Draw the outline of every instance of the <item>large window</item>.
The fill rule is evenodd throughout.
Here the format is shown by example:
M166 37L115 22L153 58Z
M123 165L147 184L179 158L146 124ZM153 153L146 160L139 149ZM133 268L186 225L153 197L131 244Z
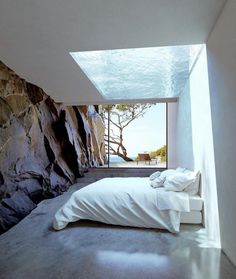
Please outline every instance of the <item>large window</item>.
M120 104L103 106L102 113L106 127L106 134L105 139L106 143L107 165L109 167L122 167L131 168L143 167L166 168L167 166L167 148L166 144L167 140L167 103L158 103L156 104Z

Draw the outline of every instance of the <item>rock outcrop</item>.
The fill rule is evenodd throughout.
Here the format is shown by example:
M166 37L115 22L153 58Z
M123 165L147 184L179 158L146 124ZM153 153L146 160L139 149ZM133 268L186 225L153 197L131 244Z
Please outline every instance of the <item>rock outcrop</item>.
M88 168L103 165L105 157L104 136L105 129L101 118L94 106L75 106L67 107L62 104L57 104L40 88L23 80L5 65L0 61L0 232L4 232L18 222L32 210L36 205L42 199L56 196L68 189L69 186L74 183L75 179L81 177Z

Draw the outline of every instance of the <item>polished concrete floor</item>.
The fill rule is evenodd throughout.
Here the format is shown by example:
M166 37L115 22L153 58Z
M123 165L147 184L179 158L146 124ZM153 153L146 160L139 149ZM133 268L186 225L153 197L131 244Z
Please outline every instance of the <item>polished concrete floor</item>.
M75 185L68 193L54 199L44 201L28 216L8 232L0 236L0 279L42 279L72 278L87 279L123 279L142 278L149 279L154 278L169 279L173 278L210 279L236 279L236 269L222 252L207 241L204 229L198 226L182 226L180 234L176 235L160 230L119 227L86 221L81 221L71 225L62 231L54 232L51 226L53 216L57 210L69 197L72 191L86 185L85 182Z

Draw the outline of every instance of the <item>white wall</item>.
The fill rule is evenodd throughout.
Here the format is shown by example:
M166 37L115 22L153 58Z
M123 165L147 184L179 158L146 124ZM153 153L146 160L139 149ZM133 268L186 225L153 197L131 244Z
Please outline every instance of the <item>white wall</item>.
M177 119L178 107L178 103L176 102L174 103L168 103L168 142L167 147L168 145L168 152L167 150L168 156L168 168L175 168L177 167L176 152L176 129Z
M194 169L193 149L192 138L192 133L191 110L191 104L189 90L189 80L186 85L184 90L180 96L179 100L177 120L176 137L176 153L178 165L181 166L191 169Z
M212 109L213 133L214 144L216 164L216 175L218 190L219 208L222 248L234 264L236 264L236 218L236 182L235 178L236 170L236 29L236 0L229 0L226 5L213 30L207 42L207 48L209 75L210 93Z
M177 161L178 165L194 170L200 170L201 174L202 190L202 195L204 199L205 220L204 221L208 234L209 239L213 240L217 246L220 246L219 220L218 216L217 195L215 173L215 164L213 142L211 113L207 66L206 49L204 48L192 72L183 92L180 96L179 103L177 126Z

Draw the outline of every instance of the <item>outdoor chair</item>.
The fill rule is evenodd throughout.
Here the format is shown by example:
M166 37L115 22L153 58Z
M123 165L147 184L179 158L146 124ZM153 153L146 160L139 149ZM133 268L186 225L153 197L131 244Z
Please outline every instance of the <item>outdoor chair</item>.
M138 155L137 162L137 166L139 162L145 162L145 164L148 162L150 166L150 162L152 161L150 155L147 153L139 153Z

